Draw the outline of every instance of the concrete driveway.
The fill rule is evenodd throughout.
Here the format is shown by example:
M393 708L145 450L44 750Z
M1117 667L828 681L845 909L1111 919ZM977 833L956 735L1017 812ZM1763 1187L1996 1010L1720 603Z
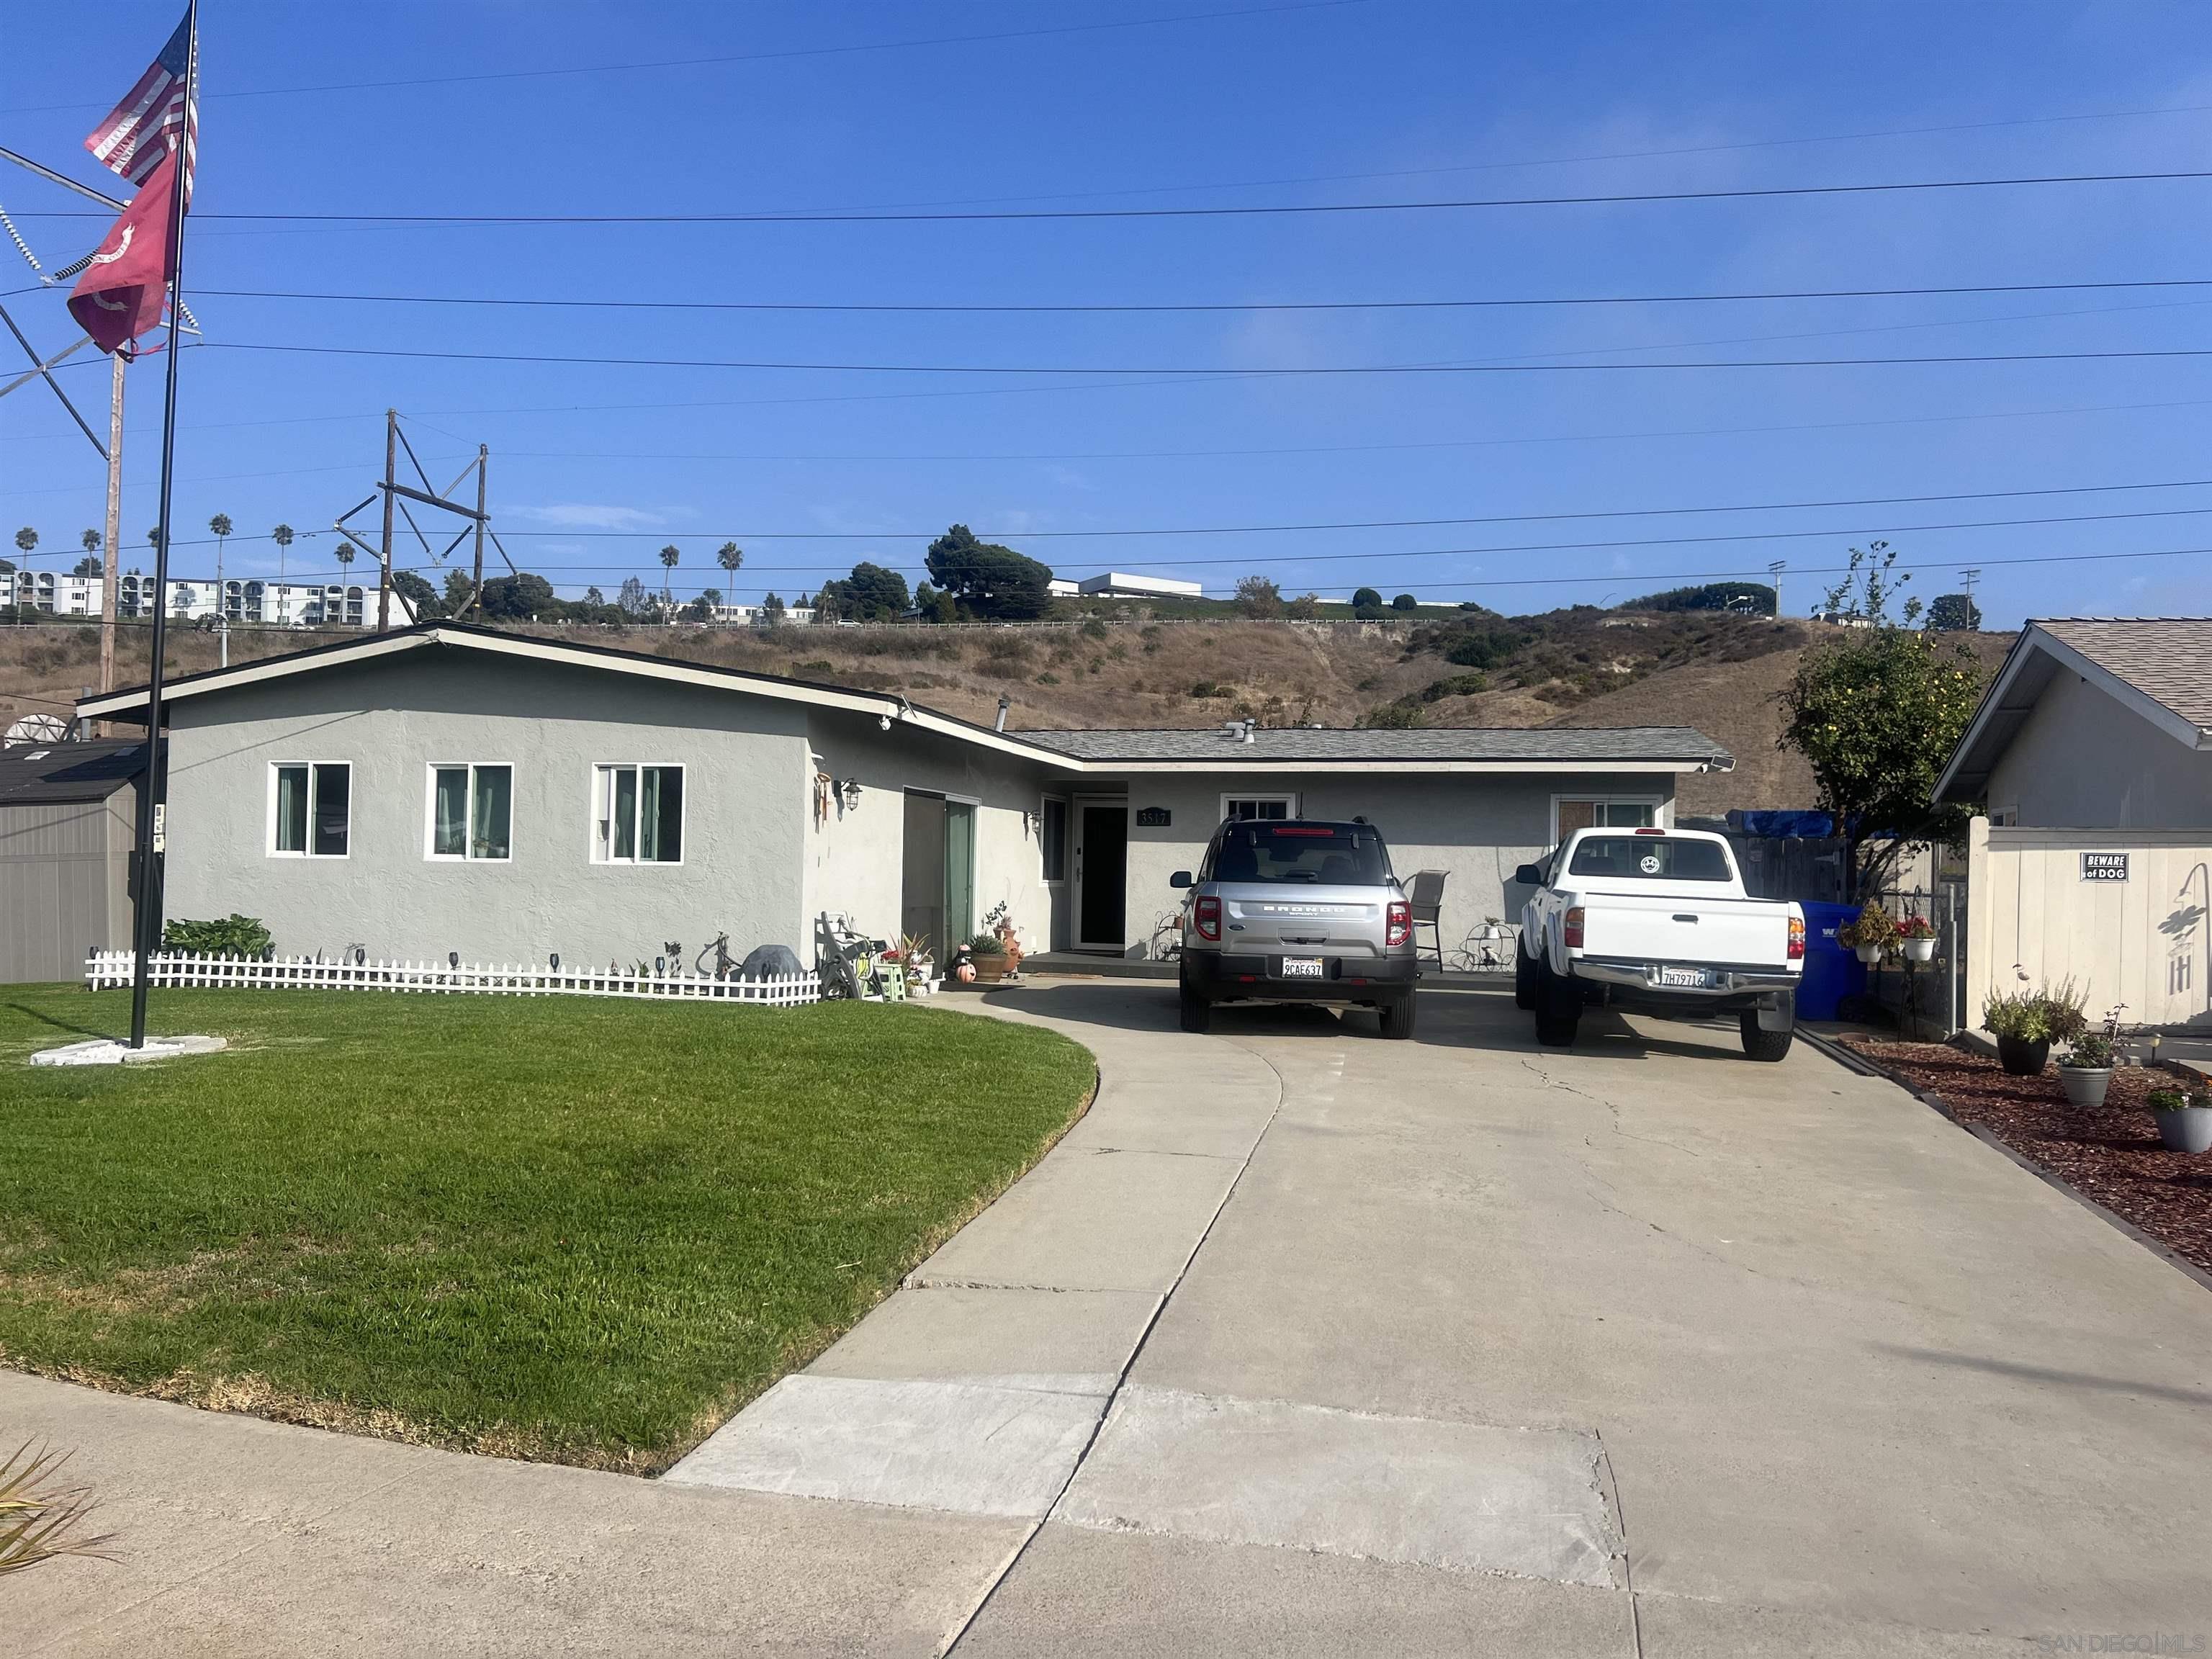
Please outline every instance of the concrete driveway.
M88 1472L158 1536L184 1520L191 1562L64 1566L0 1591L31 1651L118 1651L214 1630L207 1651L605 1651L611 1632L660 1650L1030 1653L2026 1653L2043 1639L2212 1636L2212 1294L1905 1095L1801 1048L1779 1066L1743 1061L1732 1032L1595 1018L1574 1051L1539 1051L1506 997L1429 992L1417 1042L1382 1042L1366 1016L1226 1010L1203 1039L1176 1032L1171 985L1060 981L995 994L991 1013L1054 1023L1100 1054L1101 1099L1062 1146L810 1370L778 1385L659 1484L453 1457L0 1378L0 1425L84 1443Z

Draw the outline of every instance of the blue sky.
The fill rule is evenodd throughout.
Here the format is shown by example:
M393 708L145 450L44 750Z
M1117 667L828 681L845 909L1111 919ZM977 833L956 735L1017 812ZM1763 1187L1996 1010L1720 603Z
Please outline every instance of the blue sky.
M1370 202L2212 168L2212 16L2201 5L1486 5L1387 0L1203 18L1268 0L1051 5L410 3L310 5L205 0L201 180L185 282L210 345L183 359L179 541L221 510L237 522L231 566L274 572L273 524L325 532L295 546L292 570L330 570L331 519L369 492L389 404L441 484L489 443L494 513L513 555L567 592L659 575L659 547L683 549L678 587L723 583L712 550L734 538L747 551L738 592L795 594L867 557L917 573L928 536L960 520L1071 574L1136 568L1227 586L1248 571L1333 595L1362 584L1525 612L1789 562L1785 602L1802 612L1850 545L1887 534L1932 595L1974 564L1993 624L2034 615L2202 612L2212 600L2205 556L2002 563L2212 546L2212 487L1546 522L1530 516L2141 484L2211 478L2212 357L1675 372L1297 377L1251 371L1351 365L2172 350L2212 349L2212 288L1460 311L1083 315L526 310L221 297L209 290L947 305L1527 298L2212 277L2212 180L1403 214L1053 222L552 227L343 227L222 221L226 212L727 213L982 205L1006 210ZM0 56L0 142L121 193L79 143L174 27L177 0L113 0L103 9L15 9ZM0 400L0 516L62 553L101 517L102 465L51 397L32 386ZM690 359L1085 368L1054 377L439 362L252 351L267 345ZM155 515L158 359L132 371L125 544L138 560ZM4 168L0 199L50 266L97 240L72 198ZM1486 517L1498 523L1212 535L1063 533ZM72 337L58 293L7 301L46 351ZM677 65L428 85L362 85L660 60ZM81 364L64 381L97 420L106 377ZM212 546L179 546L181 572L212 568Z

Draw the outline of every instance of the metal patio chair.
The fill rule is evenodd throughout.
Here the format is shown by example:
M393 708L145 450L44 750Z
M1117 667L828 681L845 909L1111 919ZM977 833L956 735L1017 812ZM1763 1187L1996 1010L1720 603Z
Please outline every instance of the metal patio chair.
M1441 902L1448 874L1446 871L1430 869L1413 872L1407 887L1417 957L1423 948L1419 937L1423 928L1429 930L1437 965L1441 972L1444 966L1441 941L1440 917Z

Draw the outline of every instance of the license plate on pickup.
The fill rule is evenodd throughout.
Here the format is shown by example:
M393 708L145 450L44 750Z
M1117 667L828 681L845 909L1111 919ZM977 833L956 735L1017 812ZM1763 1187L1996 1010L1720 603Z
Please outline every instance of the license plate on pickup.
M1317 957L1286 957L1282 959L1281 974L1284 978L1300 978L1320 979L1324 977L1324 959Z
M1664 988L1703 989L1712 988L1716 981L1711 969L1668 966L1662 966L1659 969L1657 983Z

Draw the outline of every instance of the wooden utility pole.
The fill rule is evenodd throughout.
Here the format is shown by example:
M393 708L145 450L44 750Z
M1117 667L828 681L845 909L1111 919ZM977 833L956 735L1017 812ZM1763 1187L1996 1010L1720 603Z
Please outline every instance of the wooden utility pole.
M120 537L121 457L123 442L125 356L120 349L112 355L112 384L104 527L100 692L104 695L113 690L115 678L116 633L119 577L118 548Z
M398 431L396 409L387 409L386 467L384 478L380 589L378 605L378 631L388 631L392 580L396 475Z

